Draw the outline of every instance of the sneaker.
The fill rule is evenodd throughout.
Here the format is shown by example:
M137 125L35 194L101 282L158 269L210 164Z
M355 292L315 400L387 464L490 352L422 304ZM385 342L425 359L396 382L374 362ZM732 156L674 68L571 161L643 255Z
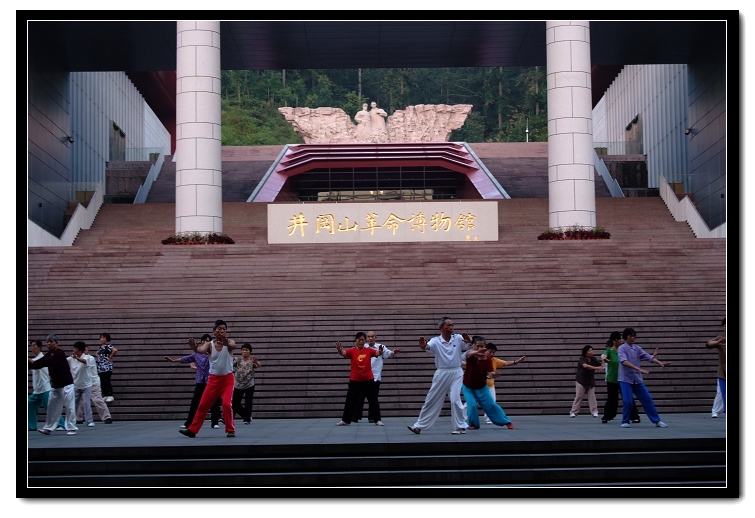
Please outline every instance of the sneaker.
M712 418L717 418L718 416L718 414L714 412L711 415Z
M509 429L514 429L514 427L513 423L510 422L505 426Z
M489 419L484 422L487 424L493 424L491 420L490 421Z
M593 417L597 418L598 416L599 418L599 414L596 412L597 413L593 413L592 416Z
M623 423L622 422L621 427L627 428L631 427L630 423Z
M380 426L384 426L383 422L380 420L379 420L375 422L375 425Z
M180 433L185 436L192 438L196 437L196 434L191 431L192 430L186 429L180 429L179 432Z
M72 430L70 431L69 431L65 434L69 436L70 436L78 434L76 433L78 432Z
M342 420L337 423L336 422L336 426L347 426L351 424L349 423L347 423Z
M112 418L106 418L104 421L105 424L112 424L113 421Z
M577 415L573 412L570 412L569 415L570 418L575 418L576 416Z
M214 429L218 429L219 428L219 424L216 424L212 425L213 430Z
M655 426L658 427L662 428L666 428L669 426L662 421L659 421L655 423Z
M235 436L235 432L227 432L226 435L227 438L234 438Z
M463 428L457 428L451 433L454 435L465 434L465 429Z
M38 429L37 431L42 434L45 435L51 435L51 431L44 429Z
M252 422L250 421L245 421L243 423L246 425L248 425Z
M476 430L477 428L475 426L471 425L467 428L470 430Z
M104 401L107 403L113 402L114 401L114 397L112 396L108 396L104 398Z
M95 423L93 422L89 422L88 424L87 422L87 427L94 427L95 425Z
M185 425L181 425L179 429L182 430L186 430L188 427Z
M639 418L637 419L632 419L631 422L634 423L639 423L642 421Z
M61 426L59 426L54 430L57 431L65 431L65 428Z
M416 434L420 434L421 433L421 429L412 426L408 426L408 429L414 433Z

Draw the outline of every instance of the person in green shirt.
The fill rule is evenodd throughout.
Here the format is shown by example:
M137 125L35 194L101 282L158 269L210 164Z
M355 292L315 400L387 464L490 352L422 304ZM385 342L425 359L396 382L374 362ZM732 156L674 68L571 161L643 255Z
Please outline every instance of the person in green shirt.
M602 361L606 364L607 397L601 422L607 423L616 417L618 408L618 400L620 392L620 387L618 381L618 371L619 367L618 348L623 342L622 336L620 332L614 330L611 334L607 342L605 351L601 356ZM639 423L640 419L636 405L633 403L631 413L631 421L634 423Z

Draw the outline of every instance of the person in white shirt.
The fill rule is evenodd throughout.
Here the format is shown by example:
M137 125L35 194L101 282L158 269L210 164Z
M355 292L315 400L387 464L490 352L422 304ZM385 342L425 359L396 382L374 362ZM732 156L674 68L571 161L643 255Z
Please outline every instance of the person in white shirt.
M225 426L226 436L230 438L235 437L234 415L232 407L232 398L235 379L233 371L233 352L236 347L235 341L227 337L227 325L225 321L217 319L213 328L214 339L210 342L205 342L197 347L193 338L189 338L189 344L195 352L210 355L210 365L208 382L200 400L198 408L191 424L187 429L180 429L179 433L193 439L201 428L208 412L215 401L220 397Z
M39 407L43 407L47 411L51 388L48 370L46 367L32 371L32 392L28 398L28 431L37 431ZM42 340L37 339L30 342L30 346L33 356L32 360L39 360L43 355L41 349L43 344ZM65 428L65 420L61 415L58 424L60 428Z
M391 350L382 344L376 343L377 334L373 331L368 331L366 334L367 344L364 346L370 348L377 350L382 346L383 350L382 355L371 358L371 366L376 386L376 396L379 392L381 377L384 359L394 358L396 354L400 352L400 348ZM360 393L352 422L357 422L363 418L363 409L366 396L364 393ZM373 424L373 419L368 421Z
M91 401L98 413L100 420L107 424L112 424L112 418L107 405L102 394L99 375L97 370L96 363L93 356L89 355L89 350L87 345L82 356L86 358L86 368L89 374L92 384ZM83 401L79 401L76 406L77 412L77 423L83 423L84 415L84 408ZM92 361L89 361L90 357Z
M94 358L83 353L87 345L82 341L78 341L73 344L73 354L67 358L74 382L75 406L83 405L84 417L88 427L94 427L91 409L91 404L92 382L88 368L91 363L96 369L96 364Z
M439 324L441 334L426 342L424 337L419 337L419 347L435 357L436 371L433 377L432 384L421 410L417 422L412 426L408 426L409 430L416 434L432 426L440 414L446 395L449 395L454 426L453 435L464 434L467 428L466 417L461 399L461 393L463 378L462 361L464 352L468 349L472 339L467 333L453 334L454 324L450 318L445 316L440 319Z

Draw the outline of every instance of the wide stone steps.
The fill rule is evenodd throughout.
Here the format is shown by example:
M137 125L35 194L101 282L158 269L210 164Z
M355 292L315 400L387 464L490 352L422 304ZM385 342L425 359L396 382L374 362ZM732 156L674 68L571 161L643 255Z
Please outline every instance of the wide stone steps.
M437 445L415 445L410 453L405 446L381 443L371 444L371 454L364 454L364 446L340 445L322 445L308 455L300 448L293 455L289 447L226 446L222 448L203 448L212 451L211 457L196 455L197 450L180 447L138 448L130 453L116 446L115 452L109 453L100 448L83 449L75 455L56 450L53 455L41 455L38 451L30 450L28 487L59 487L67 483L80 486L105 485L109 487L231 487L348 487L362 484L368 479L372 486L410 486L469 485L523 487L572 486L671 486L724 487L726 482L726 454L723 440L714 440L707 448L684 449L700 445L701 441L653 441L643 450L623 450L620 443L611 451L598 447L591 451L579 451L573 446L561 448L553 445L529 445L524 452L514 452L512 445L483 443L458 445L449 453L448 445L440 452Z
M659 346L661 360L673 362L666 370L650 364L646 382L661 412L709 412L714 395L717 357L702 345L718 333L726 306L726 240L696 239L687 225L675 222L659 198L596 199L598 220L612 234L611 239L590 241L537 241L547 224L547 199L499 200L500 241L471 243L405 243L337 245L267 245L266 204L223 203L224 227L237 244L208 246L165 246L159 242L174 231L174 204L104 205L91 230L83 231L72 248L30 248L28 256L29 338L60 334L66 353L75 339L94 345L101 332L110 332L118 350L113 378L116 400L109 406L118 419L152 420L185 418L195 377L188 367L169 364L162 357L188 354L187 339L210 331L215 318L225 318L237 343L250 342L264 366L257 373L254 417L340 416L349 366L335 353L335 341L351 344L356 330L376 330L379 341L402 352L386 363L380 397L384 415L416 415L424 400L434 369L433 359L417 347L418 336L435 336L438 316L452 316L458 332L481 334L499 346L499 358L512 359L526 354L527 362L507 370L497 383L498 400L507 412L566 414L574 396L574 374L580 350L586 343L601 351L610 332L630 326L638 330L638 344L650 351ZM606 387L599 373L597 395L602 410Z

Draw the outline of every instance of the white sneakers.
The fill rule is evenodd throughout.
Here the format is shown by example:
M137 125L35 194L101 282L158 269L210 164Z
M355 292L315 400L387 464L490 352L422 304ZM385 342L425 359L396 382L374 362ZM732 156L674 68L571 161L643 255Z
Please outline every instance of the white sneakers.
M112 396L108 396L104 398L104 401L107 403L113 402L114 401L114 397Z
M351 424L349 423L347 423L341 420L337 424L336 422L336 426L347 426Z
M622 423L621 426L622 427L628 428L631 427L630 423Z
M655 426L658 427L662 428L666 428L669 426L662 421L659 421L655 423Z
M719 415L715 412L714 411L711 415L712 418L717 418L718 416Z
M93 422L91 422L86 425L89 427L94 427L95 425L95 423Z
M375 422L375 425L380 426L384 426L383 422L380 420L379 420Z
M596 412L597 413L593 413L592 416L593 417L597 418L598 416L599 418L599 414Z
M575 418L576 416L577 415L573 412L570 412L569 415L570 418Z

